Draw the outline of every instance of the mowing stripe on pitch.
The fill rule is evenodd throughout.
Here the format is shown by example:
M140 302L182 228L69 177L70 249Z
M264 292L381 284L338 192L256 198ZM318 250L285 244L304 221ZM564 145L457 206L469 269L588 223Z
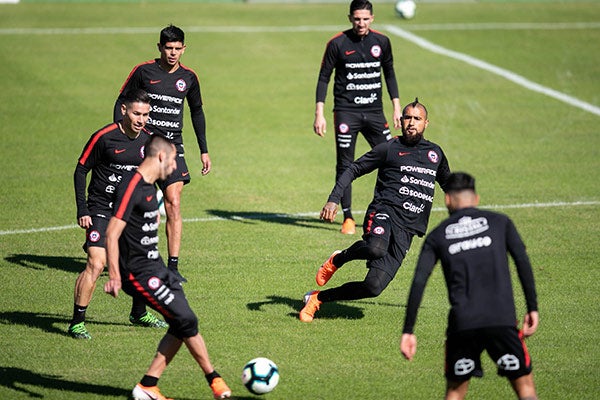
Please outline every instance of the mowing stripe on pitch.
M406 30L393 25L384 25L384 29L431 52L455 59L500 76L527 89L547 96L596 115L600 116L600 108L594 105L563 93L536 83L510 71L462 53L447 49L426 40ZM461 24L433 24L411 25L410 30L500 30L561 29L595 29L600 28L600 23L596 22L584 23L578 22L570 23L483 23ZM154 33L160 28L144 27L94 27L88 28L8 28L0 29L0 35L57 35L68 34L143 34ZM320 26L254 27L242 26L214 27L197 26L184 28L188 32L247 33L280 32L336 31L344 28L336 26Z
M232 215L228 217L222 217L216 216L212 217L192 218L184 218L183 222L189 223L200 222L227 221L228 220L236 221L247 220L271 220L288 218L299 219L305 218L310 219L319 216L319 212L306 212L304 213L296 213L292 214L284 213L275 213L268 215L257 213L258 214L245 213L242 215ZM502 205L481 205L480 208L485 209L512 209L535 208L564 207L589 206L600 205L600 201L578 201L574 202L529 203ZM78 228L78 225L68 225L52 227L24 229L8 230L0 231L0 236L34 233L41 233ZM436 207L431 210L437 212L448 211L443 207ZM364 211L355 211L356 214L364 214Z
M444 48L405 30L391 25L386 25L385 29L397 36L409 41L426 50L438 54L461 61L473 66L500 76L529 90L537 92L596 115L600 116L600 107L596 106L542 85L538 84L510 71L478 59L468 55Z

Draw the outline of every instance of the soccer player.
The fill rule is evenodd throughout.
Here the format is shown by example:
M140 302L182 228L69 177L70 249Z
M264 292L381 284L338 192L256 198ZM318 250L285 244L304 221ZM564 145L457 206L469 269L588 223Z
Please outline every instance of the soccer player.
M475 192L475 179L467 173L450 174L446 184L445 203L451 216L428 234L422 247L409 295L400 349L405 358L412 360L416 352L417 340L413 332L418 310L427 281L436 263L440 260L446 282L450 304L446 343L446 399L463 399L466 395L470 378L483 376L480 355L484 349L498 366L498 375L508 378L519 399L537 400L532 372L531 359L523 339L535 333L539 323L536 292L532 270L525 246L512 221L503 214L478 209L479 197ZM517 320L507 253L513 258L525 297L527 310L521 331L515 326Z
M212 390L215 399L230 398L231 391L212 365L203 339L198 330L198 319L190 307L183 291L180 279L173 270L166 268L158 250L158 228L160 220L155 182L166 179L177 167L175 146L167 139L159 134L154 134L146 145L146 158L135 172L124 177L123 181L118 190L115 203L115 212L107 228L106 239L109 279L104 288L105 292L117 298L121 289L133 298L142 299L161 314L169 324L169 329L160 342L156 353L146 373L138 384L133 388L132 397L136 400L165 400L157 385L162 373L184 343L202 370Z
M334 119L336 146L336 181L354 160L357 136L360 131L371 147L388 140L392 137L383 111L382 96L382 72L384 73L387 90L393 105L393 122L395 130L400 128L401 108L393 63L392 47L389 38L381 33L370 28L374 19L372 2L366 0L353 0L350 5L348 17L352 28L337 34L327 44L321 65L316 90L316 105L313 129L316 134L322 137L326 134L326 120L324 116L324 106L331 74L335 70L333 93L334 97ZM354 234L356 230L351 208L352 188L349 184L342 195L341 202L344 218L341 230L342 234Z
M305 295L305 305L299 316L301 321L310 323L322 303L340 300L353 300L378 296L394 278L411 244L413 236L425 234L432 205L436 180L445 191L446 180L450 172L447 160L441 148L436 144L423 138L428 123L426 107L416 100L404 107L402 119L402 136L380 144L351 164L339 178L320 214L321 219L333 222L337 213L338 205L345 188L355 179L378 169L374 197L365 214L362 238L343 251L335 251L318 270L315 280L319 286L325 285L336 271L349 261L360 259L365 260L368 271L363 281L346 283L339 287L321 291L312 291Z
M150 131L160 133L171 140L177 149L177 170L164 181L158 181L159 186L164 193L164 202L167 219L166 224L168 255L168 267L178 272L178 267L182 230L182 220L180 206L181 196L184 185L190 182L190 174L184 158L184 150L182 133L184 114L184 100L187 100L190 111L192 124L200 150L202 165L202 175L208 174L211 169L211 161L208 153L205 118L199 80L194 71L180 63L180 59L186 49L184 33L180 28L171 25L161 30L157 46L161 57L139 64L133 68L122 87L115 105L115 122L121 117L118 111L125 95L131 90L141 88L147 91L151 98L151 111L148 123Z
M144 144L150 136L144 127L149 116L150 99L147 93L141 90L133 90L124 98L120 110L122 118L120 122L107 125L93 134L83 149L74 172L74 184L78 225L86 230L86 241L83 248L87 253L86 267L78 276L74 290L74 310L68 333L75 339L92 339L85 326L86 312L92 297L98 277L104 269L106 262L105 233L108 222L113 213L114 193L125 171L135 170L144 158ZM152 313L147 313L144 302L134 300L129 318L132 324L150 327L167 327L166 323L156 318ZM92 171L86 202L86 176Z

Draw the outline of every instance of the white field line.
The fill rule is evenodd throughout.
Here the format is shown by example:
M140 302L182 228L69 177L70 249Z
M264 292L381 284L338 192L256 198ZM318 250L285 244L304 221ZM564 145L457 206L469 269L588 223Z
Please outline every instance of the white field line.
M406 27L410 31L442 30L452 31L461 30L563 30L586 29L600 29L600 22L536 23L464 23L432 24L415 24ZM162 29L162 25L154 27L99 27L77 28L0 28L0 35L70 35L93 34L154 34ZM290 32L334 32L348 28L346 26L338 25L325 26L321 25L317 26L308 25L306 26L227 26L195 26L183 27L186 32L207 33L235 33Z
M600 108L594 105L529 80L524 77L507 70L465 54L450 50L435 44L403 29L390 25L386 25L386 29L397 36L411 42L428 51L464 62L470 65L492 73L502 77L527 89L550 97L593 114L600 116Z
M524 77L507 70L465 54L450 50L428 41L406 30L393 25L383 25L386 30L431 52L455 59L497 75L527 89L550 97L593 114L600 116L600 107L594 105L529 80ZM600 23L596 22L584 23L572 22L574 23L484 23L462 24L433 24L411 25L410 30L490 30L559 29L600 29ZM0 29L0 35L23 35L116 34L138 34L155 33L159 28L145 27L99 27L95 28L8 28ZM245 33L280 32L335 31L343 28L335 26L309 26L267 27L263 26L251 27L246 26L232 27L203 27L198 26L184 28L189 32Z
M228 217L222 217L216 216L212 217L192 218L184 218L182 222L191 223L201 222L202 223L218 221L225 221L262 220L266 221L280 219L311 219L319 216L319 212L305 212L292 214L282 213L275 213L268 215L259 213L252 215L251 213L242 215L232 215ZM594 206L600 205L600 201L578 201L574 202L527 203L502 205L481 205L480 208L485 209L497 209L501 210L506 209L540 208L563 207ZM78 228L76 224L66 225L53 227L7 230L0 231L0 236L34 233L43 233ZM447 212L446 208L442 207L436 207L431 210L434 212ZM364 214L364 211L355 211L355 214Z

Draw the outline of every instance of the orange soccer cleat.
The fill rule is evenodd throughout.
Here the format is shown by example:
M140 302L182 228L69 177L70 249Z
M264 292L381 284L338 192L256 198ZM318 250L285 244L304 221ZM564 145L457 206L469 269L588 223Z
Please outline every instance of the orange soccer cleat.
M300 312L299 317L302 322L312 322L315 312L319 309L322 302L318 300L318 295L319 291L311 291L306 293L304 297L305 306Z
M332 276L338 269L333 263L333 258L338 254L342 252L339 250L335 250L331 255L322 265L319 269L316 275L316 282L319 286L323 286L329 281Z
M341 229L341 233L350 235L351 234L355 234L356 231L355 222L352 218L346 218L343 223Z

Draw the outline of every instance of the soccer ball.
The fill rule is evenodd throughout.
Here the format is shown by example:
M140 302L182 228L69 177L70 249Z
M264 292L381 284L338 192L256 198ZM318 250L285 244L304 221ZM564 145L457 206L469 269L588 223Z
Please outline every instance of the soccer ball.
M415 16L416 8L416 3L412 0L397 0L395 4L395 10L397 15L405 19L410 19Z
M166 212L164 203L164 199L163 192L159 189L157 189L157 199L159 206L159 211L161 216L166 216Z
M246 388L253 394L260 395L270 392L276 387L279 381L279 373L278 368L274 362L264 357L259 357L251 360L244 366L241 379Z

